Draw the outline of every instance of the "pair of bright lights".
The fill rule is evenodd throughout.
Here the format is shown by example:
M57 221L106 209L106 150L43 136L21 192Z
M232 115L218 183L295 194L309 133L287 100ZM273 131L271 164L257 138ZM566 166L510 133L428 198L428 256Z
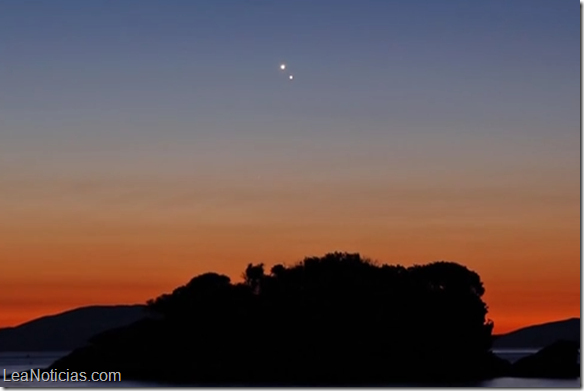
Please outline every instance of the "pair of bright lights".
M286 64L281 64L280 66L280 70L285 71L287 67ZM294 78L294 76L292 75L290 75L288 76L289 80L293 80Z

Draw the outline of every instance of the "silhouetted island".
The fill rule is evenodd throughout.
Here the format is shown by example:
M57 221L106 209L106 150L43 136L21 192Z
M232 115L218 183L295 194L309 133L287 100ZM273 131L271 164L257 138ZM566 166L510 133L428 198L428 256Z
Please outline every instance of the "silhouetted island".
M314 385L380 385L398 382L454 383L486 379L508 374L512 365L490 353L493 323L486 318L487 306L482 299L485 290L478 274L457 263L441 262L409 267L381 265L363 258L358 254L331 253L321 257L310 257L293 266L276 265L266 274L263 264L247 266L242 283L232 283L227 276L211 273L199 275L187 284L146 303L152 317L94 336L88 346L76 350L53 364L50 369L77 371L120 371L124 379L140 379L204 385Z

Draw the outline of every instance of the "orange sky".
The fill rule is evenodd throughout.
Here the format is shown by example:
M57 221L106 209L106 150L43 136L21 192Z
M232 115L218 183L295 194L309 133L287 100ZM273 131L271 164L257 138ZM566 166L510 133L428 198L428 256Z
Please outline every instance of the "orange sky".
M11 186L5 186L0 227L0 259L5 260L0 281L1 326L15 325L38 316L88 304L140 303L188 281L193 275L212 270L238 278L248 262L294 262L306 255L321 255L330 251L356 251L380 261L408 265L442 259L459 262L480 273L486 286L490 315L499 333L530 324L580 315L579 200L577 176L558 175L553 166L529 171L504 170L476 179L481 167L465 167L431 178L432 167L405 175L397 174L387 181L376 180L374 172L357 172L350 178L332 177L310 186L302 185L298 177L258 179L254 182L234 180L213 186L191 186L189 181L162 175L143 181L129 176L102 182L55 177L52 181L13 181Z

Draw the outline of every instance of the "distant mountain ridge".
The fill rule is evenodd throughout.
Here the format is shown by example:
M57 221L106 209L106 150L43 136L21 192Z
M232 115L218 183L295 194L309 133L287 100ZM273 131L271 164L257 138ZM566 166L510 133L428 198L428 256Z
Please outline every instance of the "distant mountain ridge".
M60 351L71 350L84 345L92 336L107 330L127 325L146 317L145 305L123 305L101 306L97 305L78 308L53 315L41 317L14 327L0 328L0 351Z
M493 349L530 349L528 348L538 349L551 344L560 339L571 341L575 341L579 343L581 339L580 318L571 318L563 320L534 325L522 328L506 334L495 336L493 343Z

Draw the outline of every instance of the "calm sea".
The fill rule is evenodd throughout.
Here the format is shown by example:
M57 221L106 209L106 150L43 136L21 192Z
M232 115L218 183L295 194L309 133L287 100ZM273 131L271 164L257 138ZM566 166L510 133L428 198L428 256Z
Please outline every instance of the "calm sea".
M19 372L35 368L43 368L48 366L53 362L68 352L5 352L0 354L0 377L6 369L7 374L14 372ZM0 382L0 387L104 387L172 387L172 385L160 383L121 380L121 382L43 382L39 381L29 382L6 382L2 379ZM542 387L565 388L581 388L581 379L567 380L533 379L512 378L500 378L468 386L491 387ZM500 356L511 361L514 361L526 355L534 353L534 350L496 350L495 353Z

